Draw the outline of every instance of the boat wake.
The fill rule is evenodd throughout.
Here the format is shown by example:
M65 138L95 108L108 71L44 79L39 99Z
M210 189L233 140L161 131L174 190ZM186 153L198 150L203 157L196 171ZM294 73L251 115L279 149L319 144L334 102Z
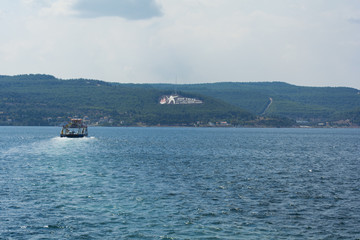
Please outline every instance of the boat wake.
M21 144L21 145L6 150L1 154L4 156L9 156L13 155L22 156L56 156L72 154L82 151L85 149L89 148L89 144L91 145L94 140L96 140L96 137L72 138L64 138L60 137L54 137L50 139Z

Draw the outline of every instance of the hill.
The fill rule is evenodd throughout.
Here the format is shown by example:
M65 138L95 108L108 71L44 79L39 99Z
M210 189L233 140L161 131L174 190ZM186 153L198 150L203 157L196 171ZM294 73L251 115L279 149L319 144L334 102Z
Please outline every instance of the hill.
M0 125L57 125L67 121L69 117L79 116L86 117L93 124L117 126L150 125L183 125L206 124L210 122L227 122L233 125L237 125L255 119L254 115L235 106L208 96L192 93L180 93L185 97L192 97L201 99L204 103L193 105L159 105L159 98L163 95L172 93L170 91L144 87L116 84L116 85L101 81L84 79L61 80L49 75L20 75L16 76L0 76Z
M0 76L0 125L59 125L67 121L69 117L85 117L92 124L98 125L121 126L152 126L156 125L197 126L219 125L224 126L272 126L279 127L295 125L295 120L301 125L356 126L360 125L360 95L357 89L341 87L302 87L280 82L235 83L231 82L202 84L127 84L111 83L97 80L81 79L62 80L50 75L37 75ZM181 97L198 99L204 104L175 105L159 104L161 96L173 94L175 89Z
M181 85L161 84L152 84L151 87L158 89L175 89L188 92L194 92L219 99L233 105L249 111L256 115L271 116L279 116L289 118L303 122L307 122L316 124L320 122L332 122L336 124L344 123L346 126L350 122L359 125L360 111L360 91L354 88L338 87L306 87L296 86L281 82L233 83L229 81L224 83L200 84Z

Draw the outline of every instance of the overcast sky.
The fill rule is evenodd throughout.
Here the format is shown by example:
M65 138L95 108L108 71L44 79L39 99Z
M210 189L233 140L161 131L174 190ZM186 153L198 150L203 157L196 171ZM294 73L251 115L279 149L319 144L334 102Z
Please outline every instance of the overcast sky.
M360 89L360 0L354 0L107 0L0 0L0 75L9 75L36 73L50 74L62 79L77 78L86 78L125 83L197 83L230 81L234 82L265 81L281 81L304 86L348 86Z

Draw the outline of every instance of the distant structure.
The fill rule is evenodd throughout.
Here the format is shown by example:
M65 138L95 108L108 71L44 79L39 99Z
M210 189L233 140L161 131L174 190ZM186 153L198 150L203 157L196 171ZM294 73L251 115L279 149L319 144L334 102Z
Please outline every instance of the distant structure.
M160 98L160 104L201 104L204 102L200 100L199 99L183 97L179 95L175 94L173 95L165 95Z

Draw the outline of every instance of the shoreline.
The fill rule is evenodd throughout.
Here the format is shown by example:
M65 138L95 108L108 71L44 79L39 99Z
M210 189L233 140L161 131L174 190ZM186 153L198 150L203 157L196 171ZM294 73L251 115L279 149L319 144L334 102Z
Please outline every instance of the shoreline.
M281 127L267 126L192 126L170 125L164 125L158 126L160 125L142 126L137 125L121 126L117 126L95 125L88 125L88 127L93 128L216 128L222 128L220 129L227 128L251 128L276 129L329 129L356 129L360 128L360 126L285 126ZM60 128L63 126L55 125L0 125L0 127L56 127Z

